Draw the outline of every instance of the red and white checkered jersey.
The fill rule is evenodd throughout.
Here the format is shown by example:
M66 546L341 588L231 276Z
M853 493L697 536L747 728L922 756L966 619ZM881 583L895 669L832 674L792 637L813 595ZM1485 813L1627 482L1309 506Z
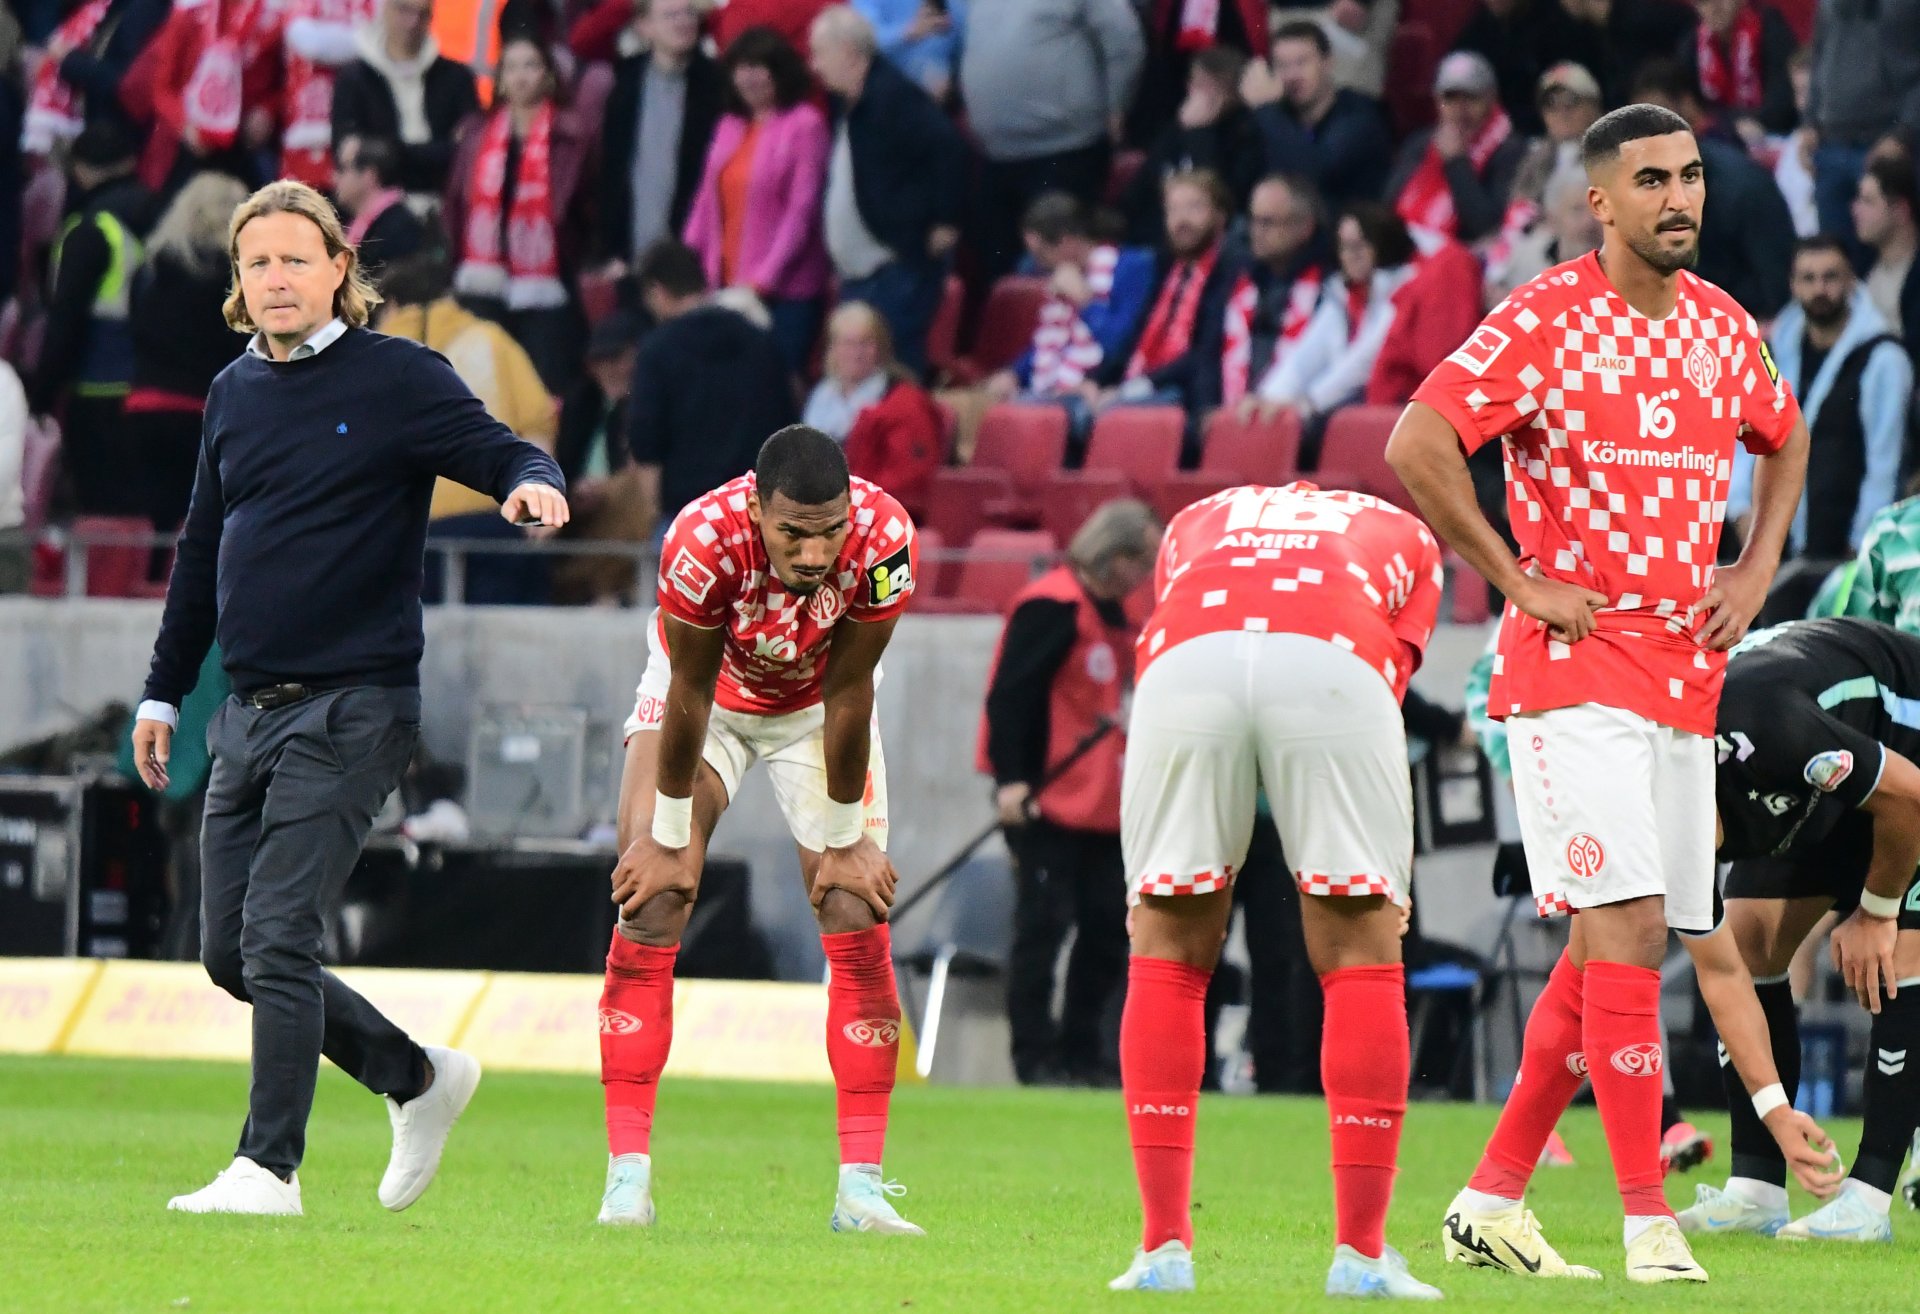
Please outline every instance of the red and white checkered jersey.
M1418 518L1372 496L1296 482L1282 487L1246 486L1229 489L1184 508L1169 524L1155 565L1154 610L1137 643L1137 669L1142 674L1155 657L1186 640L1221 631L1283 632L1319 638L1355 653L1380 673L1400 699L1431 635L1442 590L1441 552L1433 535Z
M751 472L708 493L682 509L669 530L662 549L657 595L661 612L699 628L727 630L715 701L720 707L737 712L772 715L796 711L819 702L834 627L845 618L868 623L896 617L905 610L917 576L917 544L913 522L898 502L879 486L858 478L851 479L851 528L826 580L809 598L790 593L771 570L761 534L747 514L747 498L756 488Z
M1686 732L1711 736L1726 658L1702 648L1693 637L1705 617L1698 605L1712 582L1737 439L1761 455L1780 449L1800 418L1797 404L1771 361L1753 318L1727 293L1687 272L1678 273L1677 307L1664 319L1652 320L1629 307L1591 254L1548 270L1495 307L1467 341L1434 371L1413 397L1446 417L1470 452L1489 439L1503 438L1511 527L1528 570L1593 589L1610 599L1589 637L1572 645L1551 641L1540 624L1509 606L1502 622L1488 706L1493 717L1591 702L1622 708Z

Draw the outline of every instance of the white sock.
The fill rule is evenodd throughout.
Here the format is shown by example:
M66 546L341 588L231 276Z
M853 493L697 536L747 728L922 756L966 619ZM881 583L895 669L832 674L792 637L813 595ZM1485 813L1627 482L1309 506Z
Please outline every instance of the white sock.
M1668 1217L1668 1215L1649 1216L1636 1216L1630 1215L1625 1217L1623 1228L1623 1243L1629 1247L1656 1222Z
M1517 1207L1522 1202L1518 1200L1497 1196L1470 1188L1462 1190L1456 1198L1457 1202L1477 1212L1500 1212Z
M1842 1189L1869 1205L1878 1213L1885 1216L1890 1214L1892 1196L1888 1193L1856 1179L1848 1178Z
M1729 1178L1724 1193L1743 1202L1765 1209L1783 1211L1788 1207L1788 1195L1784 1186L1749 1178L1735 1176Z

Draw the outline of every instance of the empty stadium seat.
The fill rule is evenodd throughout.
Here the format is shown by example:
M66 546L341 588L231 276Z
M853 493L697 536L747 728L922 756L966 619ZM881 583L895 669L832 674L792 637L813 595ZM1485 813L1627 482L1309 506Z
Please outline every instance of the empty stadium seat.
M1454 553L1448 550L1445 554L1445 564L1451 587L1451 618L1455 623L1475 625L1485 623L1491 616L1491 590L1483 577Z
M1297 413L1290 409L1279 410L1269 420L1257 416L1244 423L1227 407L1215 411L1205 428L1199 470L1214 476L1229 476L1234 483L1255 483L1275 486L1292 480L1297 467L1301 435Z
M1048 291L1045 279L1027 276L1007 276L996 282L988 294L972 348L966 355L954 361L951 373L956 383L968 384L980 381L996 371L1011 365L1030 345Z
M1186 416L1178 406L1115 406L1100 414L1093 425L1083 468L1123 474L1142 495L1148 492L1177 469Z
M945 280L941 301L929 326L925 348L925 354L931 377L937 380L950 376L958 358L958 337L965 300L965 286L958 276L950 275Z
M119 598L164 596L164 583L156 585L148 581L147 574L152 555L151 547L136 544L104 543L81 546L90 538L135 539L151 535L153 526L147 519L138 517L83 516L75 519L71 528L74 541L67 551L85 551L87 596Z
M1018 487L1037 488L1064 465L1069 426L1066 411L1057 405L1006 403L989 407L980 424L971 465L975 468L1003 470Z
M1040 523L1061 544L1066 544L1093 511L1105 503L1116 499L1139 496L1141 491L1120 471L1108 468L1056 472L1041 503Z
M1162 523L1166 523L1187 506L1229 488L1250 481L1225 474L1200 470L1177 472L1163 479L1151 492L1149 501Z
M1055 557L1056 545L1053 535L1044 530L985 529L976 535L962 564L953 597L973 612L1004 612L1014 596Z
M1396 406L1374 406L1354 405L1334 411L1324 433L1318 469L1327 473L1326 479L1315 474L1314 481L1328 487L1350 487L1378 496L1408 509L1414 509L1411 498L1385 459L1385 445L1403 408ZM1338 471L1342 478L1335 480L1333 473Z
M988 508L1012 498L1012 482L1005 471L991 468L961 467L937 470L929 485L924 518L927 526L938 531L946 544L964 547L988 522Z

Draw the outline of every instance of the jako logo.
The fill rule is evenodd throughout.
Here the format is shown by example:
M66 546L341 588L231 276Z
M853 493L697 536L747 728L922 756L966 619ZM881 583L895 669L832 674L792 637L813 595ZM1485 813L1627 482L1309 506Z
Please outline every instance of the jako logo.
M1333 1127L1348 1126L1388 1129L1394 1126L1393 1119L1368 1115L1341 1114L1333 1116L1332 1123Z
M843 1035L852 1042L865 1047L880 1048L894 1045L899 1037L899 1023L891 1019L878 1018L853 1021L842 1027Z
M1188 1116L1192 1113L1189 1105L1137 1104L1130 1106L1130 1113L1134 1115Z
M1654 395L1640 394L1638 398L1640 437L1666 440L1673 435L1677 422L1674 412L1664 403L1678 398L1680 390L1670 389Z
M599 1030L602 1034L627 1035L639 1032L643 1026L641 1019L629 1013L617 1009L602 1007L599 1011Z
M1583 832L1573 836L1567 845L1566 858L1569 869L1576 877L1591 879L1597 877L1604 865L1605 859L1604 848L1596 838Z
M1589 1067L1584 1052L1577 1051L1567 1055L1565 1062L1570 1073L1580 1078L1586 1078L1589 1074Z
M1628 1076L1658 1076L1663 1070L1662 1052L1658 1043L1644 1042L1624 1047L1612 1054L1610 1062L1616 1070Z

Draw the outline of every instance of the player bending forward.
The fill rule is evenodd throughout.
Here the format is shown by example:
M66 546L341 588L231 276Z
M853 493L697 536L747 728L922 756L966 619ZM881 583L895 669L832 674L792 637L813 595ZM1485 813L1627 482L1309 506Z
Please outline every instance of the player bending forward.
M1583 953L1551 978L1525 1034L1521 1071L1480 1172L1447 1213L1497 1252L1515 1251L1518 1271L1565 1276L1521 1205L1523 1179L1488 1172L1489 1163L1533 1164L1577 1083L1532 1080L1556 1059L1534 1049L1579 1038L1623 1201L1627 1276L1636 1282L1704 1281L1662 1192L1659 991L1667 931L1710 931L1714 899L1714 718L1726 656L1764 602L1804 480L1808 436L1797 406L1777 376L1752 318L1727 294L1691 274L1706 190L1699 148L1684 119L1652 105L1628 105L1595 121L1581 143L1591 210L1604 231L1601 250L1549 270L1502 302L1418 390L1389 442L1387 456L1440 536L1507 598L1490 694L1490 715L1506 719L1520 827L1540 912L1578 910ZM1714 571L1736 440L1757 453L1752 533L1738 564ZM1502 439L1517 560L1478 508L1462 450ZM1449 1242L1449 1257L1478 1261Z
M630 719L618 825L622 856L612 878L620 910L599 1013L610 1160L599 1222L652 1224L650 1137L659 1079L671 1046L674 959L698 890L707 841L750 766L763 758L800 858L830 970L826 1046L836 1085L841 1159L833 1229L921 1235L886 1199L904 1189L882 1181L880 1165L897 1062L900 1013L886 921L897 876L883 850L888 836L886 776L873 705L880 658L915 585L914 529L905 511L884 489L850 476L840 446L818 430L792 425L766 440L753 472L714 490L682 510L665 539L648 659Z
M1193 1289L1191 1186L1195 1125L1205 1051L1204 1000L1230 917L1233 880L1249 849L1257 787L1263 782L1300 890L1307 951L1324 989L1323 1080L1329 1106L1337 1226L1327 1294L1439 1299L1441 1292L1414 1279L1383 1235L1409 1087L1409 1047L1400 936L1414 841L1408 766L1399 703L1431 633L1441 590L1440 549L1417 519L1370 496L1296 485L1235 488L1190 506L1172 519L1155 566L1155 609L1142 634L1122 790L1122 844L1134 911L1130 971L1121 1031L1121 1071L1144 1216L1142 1245L1113 1289Z

